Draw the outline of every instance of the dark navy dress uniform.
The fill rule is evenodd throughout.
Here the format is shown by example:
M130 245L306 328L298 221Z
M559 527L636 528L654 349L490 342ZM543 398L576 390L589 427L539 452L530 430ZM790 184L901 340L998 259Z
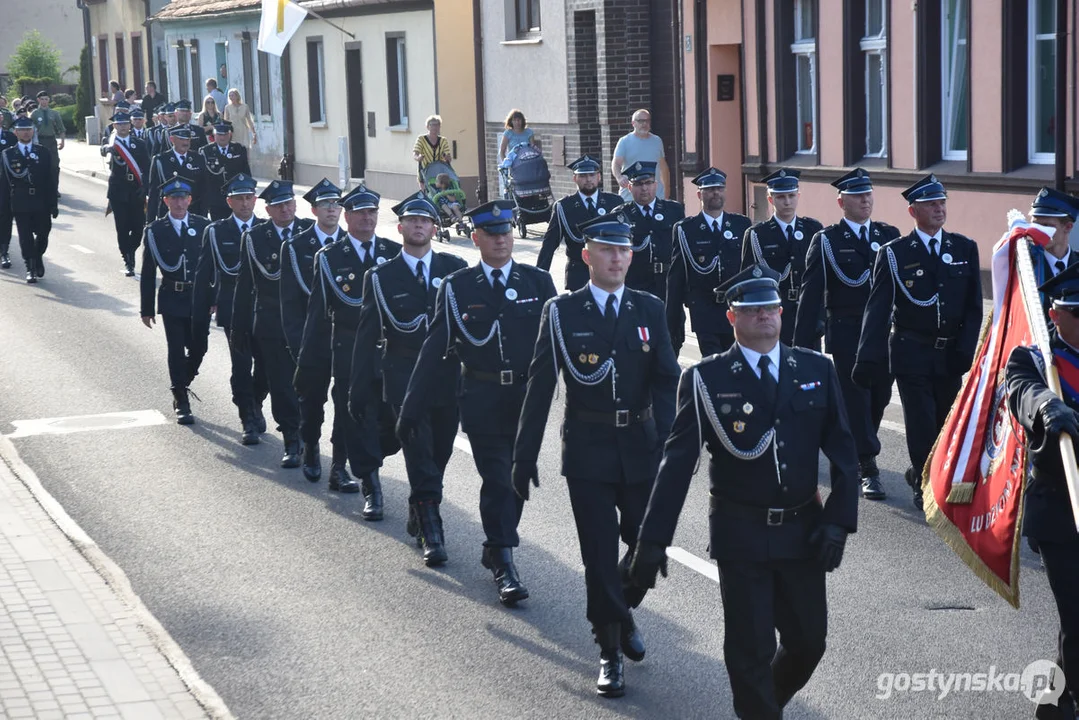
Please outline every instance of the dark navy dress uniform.
M628 584L629 560L674 413L674 396L680 370L671 344L662 301L652 295L624 286L612 295L588 283L583 289L549 300L544 307L516 439L513 474L515 489L527 499L529 478L535 478L537 461L559 373L566 383L565 416L562 425L562 474L566 477L585 570L587 615L601 649L601 677L596 689L605 696L623 693L621 647L634 661L643 658L645 650L628 607L639 605L644 595ZM596 221L582 229L590 242L630 247L631 227L612 218ZM619 562L619 538L629 549Z
M167 343L168 368L178 423L189 425L192 421L188 397L188 387L198 371L203 356L193 342L192 323L192 289L201 250L201 238L210 221L200 216L189 213L183 220L174 220L171 216L153 221L146 227L143 238L143 253L140 282L141 298L140 315L145 319L161 314ZM162 195L189 195L191 191L190 181L178 176L170 181L161 189ZM157 286L158 271L162 282Z
M192 143L191 149L184 155L179 155L171 145L163 150L151 160L147 209L147 216L152 219L163 217L169 211L160 197L159 187L170 178L179 175L192 179L192 202L189 210L198 214L202 208L203 192L201 186L201 178L206 173L201 156L195 151ZM181 137L191 139L195 136L186 126L177 126L169 130L170 137Z
M792 345L800 290L806 266L806 258L811 240L824 226L815 219L796 215L791 223L784 223L774 214L769 220L753 225L743 237L742 256L742 268L757 264L766 265L781 275L779 291L783 306L781 340L786 345ZM798 192L800 171L784 168L762 179L768 188L769 195Z
M107 196L116 228L118 248L121 253L127 276L134 276L135 253L138 248L146 221L146 187L150 166L149 144L130 133L124 138L114 134L101 149L102 155L108 158L109 174ZM112 117L113 125L124 124L130 126L131 118L127 114L119 113Z
M678 223L674 230L674 249L666 299L668 323L676 354L680 351L685 339L685 308L689 309L690 323L703 357L722 352L733 343L733 332L726 316L726 305L717 299L716 289L738 273L741 266L742 238L752 222L744 215L722 211L718 217L711 217L703 211ZM709 168L692 180L700 188L725 187L726 175L720 170Z
M247 348L238 347L231 342L235 288L241 268L247 231L267 220L253 216L245 221L231 215L226 218L211 223L203 233L201 250L194 280L192 317L194 342L205 351L208 341L210 313L213 308L216 325L223 329L230 352L230 384L233 403L237 406L246 444L257 444L259 433L265 430L262 404L269 391L264 364L256 342L250 342ZM257 182L247 174L238 174L223 189L228 195L255 194Z
M1022 532L1040 554L1057 607L1060 622L1056 663L1064 672L1065 689L1057 705L1043 704L1038 706L1035 717L1045 720L1071 720L1079 703L1079 534L1072 511L1059 444L1059 435L1065 431L1075 440L1079 435L1079 388L1067 381L1079 366L1079 350L1056 333L1049 342L1049 350L1060 373L1062 396L1057 396L1048 386L1044 359L1037 347L1016 347L1009 358L1005 377L1009 410L1024 429L1028 451L1029 472L1023 496ZM1041 286L1039 290L1050 298L1058 312L1075 314L1079 309L1079 268L1073 265ZM1059 193L1048 199L1041 197L1046 205L1053 202L1061 213L1075 213L1077 199Z
M26 265L28 283L34 283L44 275L43 256L47 249L53 219L58 213L57 187L50 158L44 147L36 143L24 144L20 142L2 152L2 170L4 190L9 199L19 237L20 251ZM27 118L17 118L13 126L16 130L32 128L34 124Z
M13 225L13 219L10 188L6 181L6 173L0 168L0 268L6 269L10 267L9 249ZM3 152L17 144L17 138L9 129L0 130L0 160Z
M684 218L685 210L683 205L675 201L656 198L647 206L638 205L635 201L626 202L613 212L620 221L630 224L633 229L633 257L626 278L626 286L651 293L664 302L667 295L667 278L671 269L673 229L676 223ZM633 184L655 178L656 162L636 162L623 172Z
M825 350L831 354L839 378L851 431L855 441L864 478L879 477L875 459L880 452L878 432L884 412L890 401L892 378L885 372L868 390L855 384L851 376L862 328L862 320L869 297L874 260L881 247L901 234L896 227L881 222L869 221L856 232L845 218L814 235L809 248L796 317L794 342L796 346L813 349L820 345L820 327L824 329ZM857 168L832 183L842 195L872 192L872 182L865 169Z
M300 463L301 444L299 436L300 413L298 400L293 385L295 364L288 350L282 326L280 279L285 266L281 253L283 243L296 234L308 229L313 221L305 219L295 219L288 227L280 228L271 220L248 230L237 279L233 311L232 343L242 349L247 348L253 339L257 344L265 365L270 392L272 414L285 441L285 454L282 460L282 467L298 467ZM269 205L287 202L294 197L291 181L274 180L259 196Z
M304 447L303 473L310 480L315 481L322 477L319 444L331 374L329 350L331 341L329 327L311 340L325 345L325 350L319 355L325 359L314 372L300 371L298 361L308 316L309 300L316 280L315 255L322 248L345 237L346 233L339 228L328 235L316 223L283 243L281 254L285 261L280 286L282 321L286 342L293 360L297 362L298 377L302 374L303 389L297 386L301 417L300 432ZM341 189L324 178L303 196L313 207L320 202L337 203L341 198Z
M1044 218L1057 218L1074 223L1079 213L1079 198L1049 187L1044 187L1039 190L1032 204L1030 216L1034 222L1039 222ZM1036 284L1040 286L1046 283L1072 265L1079 263L1079 253L1075 252L1066 244L1064 257L1058 258L1034 243L1030 243L1030 250ZM1040 293L1046 324L1052 330L1053 325L1047 313L1053 299L1045 293Z
M704 445L709 453L710 512L709 549L719 568L725 628L724 659L731 682L735 715L744 718L781 718L783 707L809 679L824 653L827 625L825 573L838 565L847 534L857 531L858 466L835 368L827 358L813 351L778 344L765 356L736 344L722 354L706 358L683 373L678 389L677 412L642 525L633 571L635 581L643 575L645 587L651 587L673 535ZM726 285L726 297L733 307L779 304L778 274L753 265ZM831 463L831 492L823 505L818 488L818 456L822 451ZM829 562L824 558L822 539L830 537L830 550L840 553Z
M362 305L352 360L349 406L354 417L363 417L370 407L379 365L381 360L383 398L393 409L395 417L399 418L408 385L434 313L437 291L446 276L466 266L465 261L452 254L429 251L422 259L404 253L376 266L365 273ZM434 369L433 389L427 411L416 428L416 439L402 446L410 486L408 531L424 546L424 561L429 567L446 562L442 523L438 507L442 500L443 474L452 452L458 424L457 392L460 364L456 357L448 357ZM427 217L437 224L438 211L421 193L417 193L393 208L401 219L412 216Z
M202 190L205 201L205 208L209 217L214 220L226 218L232 213L224 199L223 188L228 180L238 174L251 175L247 149L239 143L229 142L223 147L215 141L202 147L197 151L201 157L204 168L202 180ZM221 133L232 133L232 123L222 121L215 125L215 131Z
M449 275L439 286L434 317L409 384L400 415L418 421L426 411L444 356L455 355L462 364L462 384L458 397L462 429L467 435L481 480L479 509L485 536L483 563L494 570L502 602L509 605L529 596L517 578L511 550L519 545L518 526L524 501L515 494L510 477L516 431L544 303L557 294L551 275L543 270L511 261L497 269L482 263ZM492 234L511 235L512 201L495 200L469 212L475 227Z
M361 480L365 500L364 519L382 520L382 493L378 472L384 458L378 397L360 423L350 415L348 406L353 354L363 298L363 277L367 270L398 255L402 249L399 243L377 236L361 242L342 231L338 240L319 249L315 254L311 297L298 357L297 388L303 403L309 403L309 395L324 403L331 378L334 418L331 439L332 449L331 488L346 492L354 492L361 489L345 470L346 461L353 474ZM338 202L350 211L379 207L380 195L360 185ZM328 197L335 188L331 186L321 191ZM305 443L319 441L315 434L309 441L305 435ZM309 414L304 422L314 422ZM317 421L322 422L320 406ZM305 474L309 462L305 457Z
M878 377L894 374L902 402L907 445L913 473L908 472L908 483L914 488L916 506L921 507L921 473L931 449L959 391L963 374L971 367L982 323L982 296L978 248L974 241L961 235L941 230L931 239L918 229L885 245L877 256L869 299L866 307L854 371L855 382L871 385ZM926 176L902 193L910 204L946 199L945 189L933 175Z
M199 149L207 144L208 140L204 129L199 125L189 121L178 126L188 128L193 135L191 146L191 151L196 154ZM175 110L192 110L192 105L191 101L184 99L180 99L174 105ZM224 108L218 108L219 112Z
M576 290L588 283L589 271L580 255L585 242L579 230L580 224L608 214L624 203L619 195L598 190L589 197L579 191L555 202L553 220L548 225L535 266L549 272L555 252L564 241L567 260L565 271L565 290L570 291ZM588 174L600 172L600 163L586 154L569 165L575 174Z

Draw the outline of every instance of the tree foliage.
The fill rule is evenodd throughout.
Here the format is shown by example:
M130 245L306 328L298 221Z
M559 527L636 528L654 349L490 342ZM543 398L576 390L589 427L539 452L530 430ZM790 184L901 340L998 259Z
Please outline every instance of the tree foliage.
M36 29L24 35L23 40L15 49L7 64L8 74L12 77L48 78L54 83L59 81L61 75L60 60L61 53L52 42L43 37Z
M84 46L81 52L79 67L80 73L76 91L74 121L78 133L84 133L85 116L93 114L93 98L91 68L89 50L89 46Z

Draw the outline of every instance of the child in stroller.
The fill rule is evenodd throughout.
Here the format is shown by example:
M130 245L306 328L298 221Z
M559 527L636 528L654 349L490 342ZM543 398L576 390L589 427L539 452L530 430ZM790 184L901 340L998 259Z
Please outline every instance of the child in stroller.
M466 195L447 173L441 173L436 176L435 187L436 192L433 199L441 214L451 216L455 222L463 221L463 207L466 201Z

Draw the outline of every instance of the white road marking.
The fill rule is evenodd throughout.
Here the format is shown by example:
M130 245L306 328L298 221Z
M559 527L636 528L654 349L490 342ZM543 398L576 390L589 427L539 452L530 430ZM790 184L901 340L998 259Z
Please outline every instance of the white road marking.
M891 430L905 436L905 428L903 424L888 420L881 420L881 427L885 429Z
M90 249L80 245L76 244L71 244L70 247L76 250L85 254L94 254L94 251Z
M707 560L701 558L687 551L680 547L673 546L666 549L667 557L718 583L719 582L718 567L713 563Z
M454 440L454 446L455 448L472 456L472 451L467 437L461 435L457 435Z
M66 434L96 430L114 430L166 424L168 420L157 410L118 412L79 416L11 421L16 430L6 437L11 438L19 438L40 435Z

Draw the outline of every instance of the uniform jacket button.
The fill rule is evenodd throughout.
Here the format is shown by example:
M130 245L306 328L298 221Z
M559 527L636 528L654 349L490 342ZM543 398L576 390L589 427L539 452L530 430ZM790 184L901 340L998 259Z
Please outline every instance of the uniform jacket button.
M786 470L787 469L787 465L786 463L782 463L780 466L781 471L782 470Z

